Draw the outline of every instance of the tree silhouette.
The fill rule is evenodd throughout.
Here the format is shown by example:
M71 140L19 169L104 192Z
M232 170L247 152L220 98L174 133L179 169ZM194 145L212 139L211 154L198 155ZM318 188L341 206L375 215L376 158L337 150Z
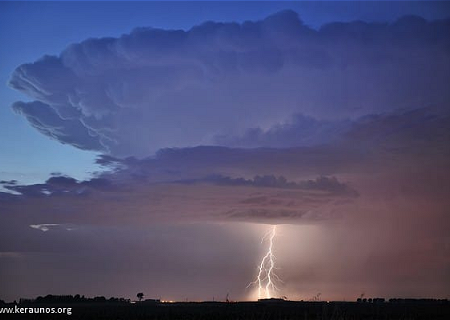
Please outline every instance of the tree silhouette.
M137 295L136 295L140 302L143 298L144 296L144 293L140 292L141 293L137 293Z

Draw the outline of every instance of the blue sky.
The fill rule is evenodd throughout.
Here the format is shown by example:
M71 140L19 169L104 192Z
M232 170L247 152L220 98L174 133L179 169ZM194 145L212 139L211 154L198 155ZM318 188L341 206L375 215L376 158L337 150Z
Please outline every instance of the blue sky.
M433 5L421 2L387 2L382 4L329 2L315 3L303 2L191 2L65 2L0 2L0 54L2 61L0 68L0 83L5 84L16 67L23 63L33 61L46 54L56 55L68 45L91 37L118 36L140 26L150 26L167 29L187 29L206 20L222 21L226 22L231 21L257 20L282 9L291 8L298 12L305 23L316 28L329 21L349 21L359 19L367 21L391 21L405 14L418 14L429 19L445 17L449 9L445 4ZM60 172L81 178L98 169L93 163L96 153L78 150L51 140L39 134L27 124L25 120L11 111L10 106L14 101L27 98L5 85L0 85L0 156L1 160L0 179L16 179L28 183L42 181L52 172Z

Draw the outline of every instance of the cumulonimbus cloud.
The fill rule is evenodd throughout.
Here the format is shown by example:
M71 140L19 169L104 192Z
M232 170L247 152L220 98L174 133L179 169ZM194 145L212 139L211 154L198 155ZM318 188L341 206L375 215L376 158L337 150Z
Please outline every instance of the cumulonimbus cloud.
M108 223L144 223L169 220L208 221L238 220L252 222L293 223L303 223L340 217L349 209L380 194L389 201L405 197L419 203L421 198L432 198L435 204L446 204L449 186L445 177L450 154L446 147L450 141L448 112L430 108L365 117L355 122L339 144L310 147L277 149L271 148L242 149L223 147L202 147L160 150L155 156L144 159L129 158L123 159L101 154L97 163L110 169L89 180L79 181L69 177L55 174L44 183L31 185L21 185L14 181L1 181L2 187L16 194L0 193L0 212L16 212L18 218L24 215L29 224L55 223L64 224L100 223L106 216Z
M338 127L331 121L303 128L296 133L300 138L285 140L283 147L308 145L326 142L330 132L340 131L341 119L400 108L415 108L430 104L443 105L450 97L446 86L450 81L449 42L450 20L428 21L418 17L404 17L393 23L331 23L315 30L303 24L295 12L283 11L256 22L232 23L207 22L186 31L139 28L117 38L89 39L69 46L58 56L45 56L35 62L20 65L11 76L9 85L36 101L14 103L14 110L28 119L31 125L47 136L82 149L96 150L120 157L129 156L146 157L162 147L187 147L205 144L221 144L233 146L262 146L255 140L232 138L249 132L249 128L265 129L287 122L293 114L303 114L326 120L340 120ZM277 144L278 130L272 130L261 145Z

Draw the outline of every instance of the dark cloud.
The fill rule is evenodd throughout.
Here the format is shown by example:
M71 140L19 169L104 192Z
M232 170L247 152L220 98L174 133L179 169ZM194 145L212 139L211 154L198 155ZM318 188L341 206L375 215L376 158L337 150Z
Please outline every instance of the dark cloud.
M397 152L413 152L421 148L427 149L430 152L437 152L441 154L448 154L447 149L441 147L450 141L450 111L447 106L444 108L430 107L399 111L388 113L371 115L367 115L359 119L344 135L346 143L351 144L355 147L367 149L375 147L379 147Z
M51 186L62 187L72 187L76 185L77 184L77 180L73 178L64 176L53 176L46 181L46 185L47 184Z
M68 211L80 212L68 221L63 220L63 225L69 223L86 223L90 221L99 221L97 216L85 216L86 211L99 210L109 215L108 221L114 223L118 222L127 224L131 221L145 219L160 221L170 220L217 221L236 219L259 223L266 220L296 223L297 218L301 223L318 218L314 212L322 211L319 219L335 218L335 215L327 215L329 206L339 208L348 203L340 200L354 198L358 193L335 178L321 177L314 180L307 180L296 183L287 181L283 176L277 177L272 175L258 176L252 179L232 178L219 175L211 175L206 178L186 180L155 181L152 177L136 178L133 167L129 165L121 170L103 174L99 177L84 181L78 181L70 177L56 176L49 178L45 183L30 185L5 185L6 189L18 193L4 199L3 208L8 211L20 209L17 205L34 207L42 213L31 218L30 225L42 230L41 225L46 231L61 224L44 224L35 220L46 219L61 221L61 212ZM63 211L59 204L65 201L68 205ZM143 163L137 162L132 165L138 167ZM227 199L223 203L222 198ZM132 216L123 215L128 213ZM140 207L137 211L136 206Z
M17 180L2 180L1 179L0 184L5 185L13 185L17 184Z
M289 122L275 125L267 130L256 128L247 129L242 136L232 136L220 135L214 138L217 144L235 147L270 147L281 148L301 146L311 146L339 142L343 133L347 131L352 125L352 120L339 120L335 121L321 120L308 116L297 114Z
M84 149L101 151L119 157L131 156L144 157L163 147L185 147L216 143L232 146L268 146L272 147L301 146L332 142L346 124L342 119L401 108L415 108L430 104L443 105L450 99L446 84L450 82L449 43L450 20L428 21L418 17L404 17L393 23L339 22L327 24L316 30L308 28L293 11L282 11L257 22L231 23L205 22L186 31L138 28L117 38L89 39L69 46L58 56L45 56L36 62L20 65L11 76L10 85L36 101L32 102L18 102L12 107L42 133L56 140ZM290 124L291 114L298 114Z
M317 178L314 180L309 180L298 182L289 181L283 176L266 175L262 176L257 175L253 179L237 178L233 178L220 175L211 175L203 179L182 181L184 183L191 183L206 182L228 186L249 186L269 188L290 189L313 190L324 191L336 194L342 194L356 196L357 192L344 183L339 182L336 177L326 177L322 176Z
M4 188L27 197L46 197L58 195L85 195L94 190L99 190L103 192L108 191L116 190L120 187L109 179L97 177L83 181L78 181L73 178L65 176L52 176L44 183L27 185L9 184L3 184ZM13 199L14 197L8 197Z
M450 113L447 107L430 106L408 110L398 110L377 114L369 114L353 120L325 121L302 115L296 115L291 122L276 125L266 130L259 128L248 129L242 136L216 136L218 143L235 147L255 147L259 146L277 148L285 148L303 146L317 146L332 145L342 147L351 144L351 149L367 150L371 148L383 146L389 148L389 144L398 149L410 150L422 143L436 144L449 140L449 136Z

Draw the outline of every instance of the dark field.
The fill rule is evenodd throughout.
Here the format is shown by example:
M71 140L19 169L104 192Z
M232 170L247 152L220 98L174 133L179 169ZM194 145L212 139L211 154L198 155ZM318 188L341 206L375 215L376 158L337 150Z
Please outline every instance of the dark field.
M328 319L357 320L361 319L382 320L450 320L450 302L429 302L367 303L345 302L300 302L282 301L280 302L246 302L226 303L218 302L154 303L141 303L131 304L127 303L61 304L30 305L29 307L71 307L72 315L62 314L41 314L29 315L20 314L9 315L1 314L0 319L81 319L135 319L182 320L231 319L235 320L244 319L254 320L275 319L286 320L290 319L307 320L323 320ZM28 307L26 304L20 307Z

